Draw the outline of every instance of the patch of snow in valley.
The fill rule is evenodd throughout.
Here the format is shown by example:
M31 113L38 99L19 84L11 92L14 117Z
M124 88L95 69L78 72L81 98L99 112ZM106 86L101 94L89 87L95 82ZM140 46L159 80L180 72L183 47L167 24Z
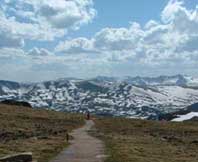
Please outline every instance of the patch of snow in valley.
M185 115L180 115L176 118L171 121L177 122L181 122L187 120L189 120L195 117L198 117L198 112L191 112Z

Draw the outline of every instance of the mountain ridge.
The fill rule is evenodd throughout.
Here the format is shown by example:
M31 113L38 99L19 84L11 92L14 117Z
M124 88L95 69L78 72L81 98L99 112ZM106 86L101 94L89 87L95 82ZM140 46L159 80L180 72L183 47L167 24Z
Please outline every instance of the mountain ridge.
M180 75L176 75L174 76L162 76L154 78L142 77L128 78L102 77L98 77L86 80L72 78L70 79L58 79L53 81L49 81L34 83L22 83L6 81L0 81L0 101L7 99L11 99L29 102L34 108L41 108L43 107L53 109L58 111L81 112L89 111L94 114L103 114L115 116L122 116L132 118L146 118L155 117L162 113L167 113L177 111L197 102L198 100L198 88L194 85L198 84L194 78Z

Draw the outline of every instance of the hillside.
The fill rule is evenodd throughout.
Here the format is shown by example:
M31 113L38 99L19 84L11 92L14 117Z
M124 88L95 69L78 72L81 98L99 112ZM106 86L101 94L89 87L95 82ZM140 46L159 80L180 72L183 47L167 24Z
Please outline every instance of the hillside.
M99 77L87 80L73 79L64 79L35 83L20 83L5 81L0 81L0 101L3 100L10 99L29 102L34 107L44 108L43 107L66 112L85 112L88 110L93 114L112 116L121 116L131 118L148 118L155 117L161 114L177 111L197 102L198 100L198 88L196 88L198 82L197 79L180 75L174 76L162 76L153 78L143 77L129 77L123 78L103 77Z
M61 151L67 144L66 139L66 133L74 129L79 127L84 124L82 115L61 113L53 111L41 110L35 110L27 107L19 106L12 106L0 104L0 157L10 154L24 152L33 152L33 157L40 162L45 162L47 161Z
M198 154L198 141L197 139L198 135L198 131L197 122L193 122L191 121L182 123L166 122L161 122L141 120L128 119L118 118L100 118L95 121L98 131L91 132L97 137L101 139L105 142L106 146L106 154L109 155L105 162L197 162Z
M194 103L196 104L193 104L189 106L184 109L174 112L165 114L162 114L158 116L159 120L175 121L181 122L182 121L193 119L193 118L198 117L198 103Z
M105 154L106 159L105 162L155 162L184 162L188 161L193 162L197 162L198 146L198 133L197 120L193 121L179 122L152 121L133 119L120 118L102 117L95 117L94 120L96 129L93 129L93 123L87 127L87 125L77 130L71 134L74 138L73 145L76 141L75 148L71 145L70 149L75 149L77 145L83 150L83 145L87 146L89 142L92 143L94 138L87 135L86 130L89 130L89 134L96 137L96 138L105 142ZM5 155L23 152L33 152L34 158L41 162L46 162L60 153L63 148L67 146L67 142L65 140L66 133L83 125L84 121L83 116L75 114L66 114L62 112L49 111L40 109L39 110L21 106L13 106L0 104L0 157ZM70 153L65 150L65 155L70 157ZM84 136L86 133L86 140L90 138L90 141L85 142ZM90 156L95 155L95 152L91 152ZM84 154L83 157L87 158Z

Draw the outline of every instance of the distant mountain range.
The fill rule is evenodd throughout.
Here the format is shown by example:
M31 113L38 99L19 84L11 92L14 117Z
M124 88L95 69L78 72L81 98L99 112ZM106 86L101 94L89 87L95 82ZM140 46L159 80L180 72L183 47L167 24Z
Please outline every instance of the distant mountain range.
M0 100L5 100L10 99L29 102L34 108L47 108L60 111L79 112L84 112L89 111L92 113L100 115L121 116L132 118L155 118L161 114L173 112L186 108L186 107L198 102L198 79L191 77L179 75L173 76L147 77L126 77L122 78L110 77L105 77L101 76L91 79L84 80L72 78L61 79L57 80L35 83L20 83L8 81L0 81Z
M198 78L188 77L190 76L177 75L173 75L175 76L168 76L150 77L142 77L138 76L136 77L132 77L130 76L121 78L111 77L100 76L92 80L100 81L115 82L117 81L124 82L135 85L142 86L149 86L164 85L168 86L172 85L183 86L198 87Z

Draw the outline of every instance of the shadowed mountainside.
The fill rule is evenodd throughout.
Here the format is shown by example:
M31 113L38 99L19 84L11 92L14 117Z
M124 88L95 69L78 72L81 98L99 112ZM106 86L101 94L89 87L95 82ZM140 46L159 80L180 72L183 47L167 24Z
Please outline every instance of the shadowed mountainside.
M30 104L27 102L22 101L8 100L4 100L0 102L2 104L8 105L19 106L30 107L31 108L32 107L31 104Z

